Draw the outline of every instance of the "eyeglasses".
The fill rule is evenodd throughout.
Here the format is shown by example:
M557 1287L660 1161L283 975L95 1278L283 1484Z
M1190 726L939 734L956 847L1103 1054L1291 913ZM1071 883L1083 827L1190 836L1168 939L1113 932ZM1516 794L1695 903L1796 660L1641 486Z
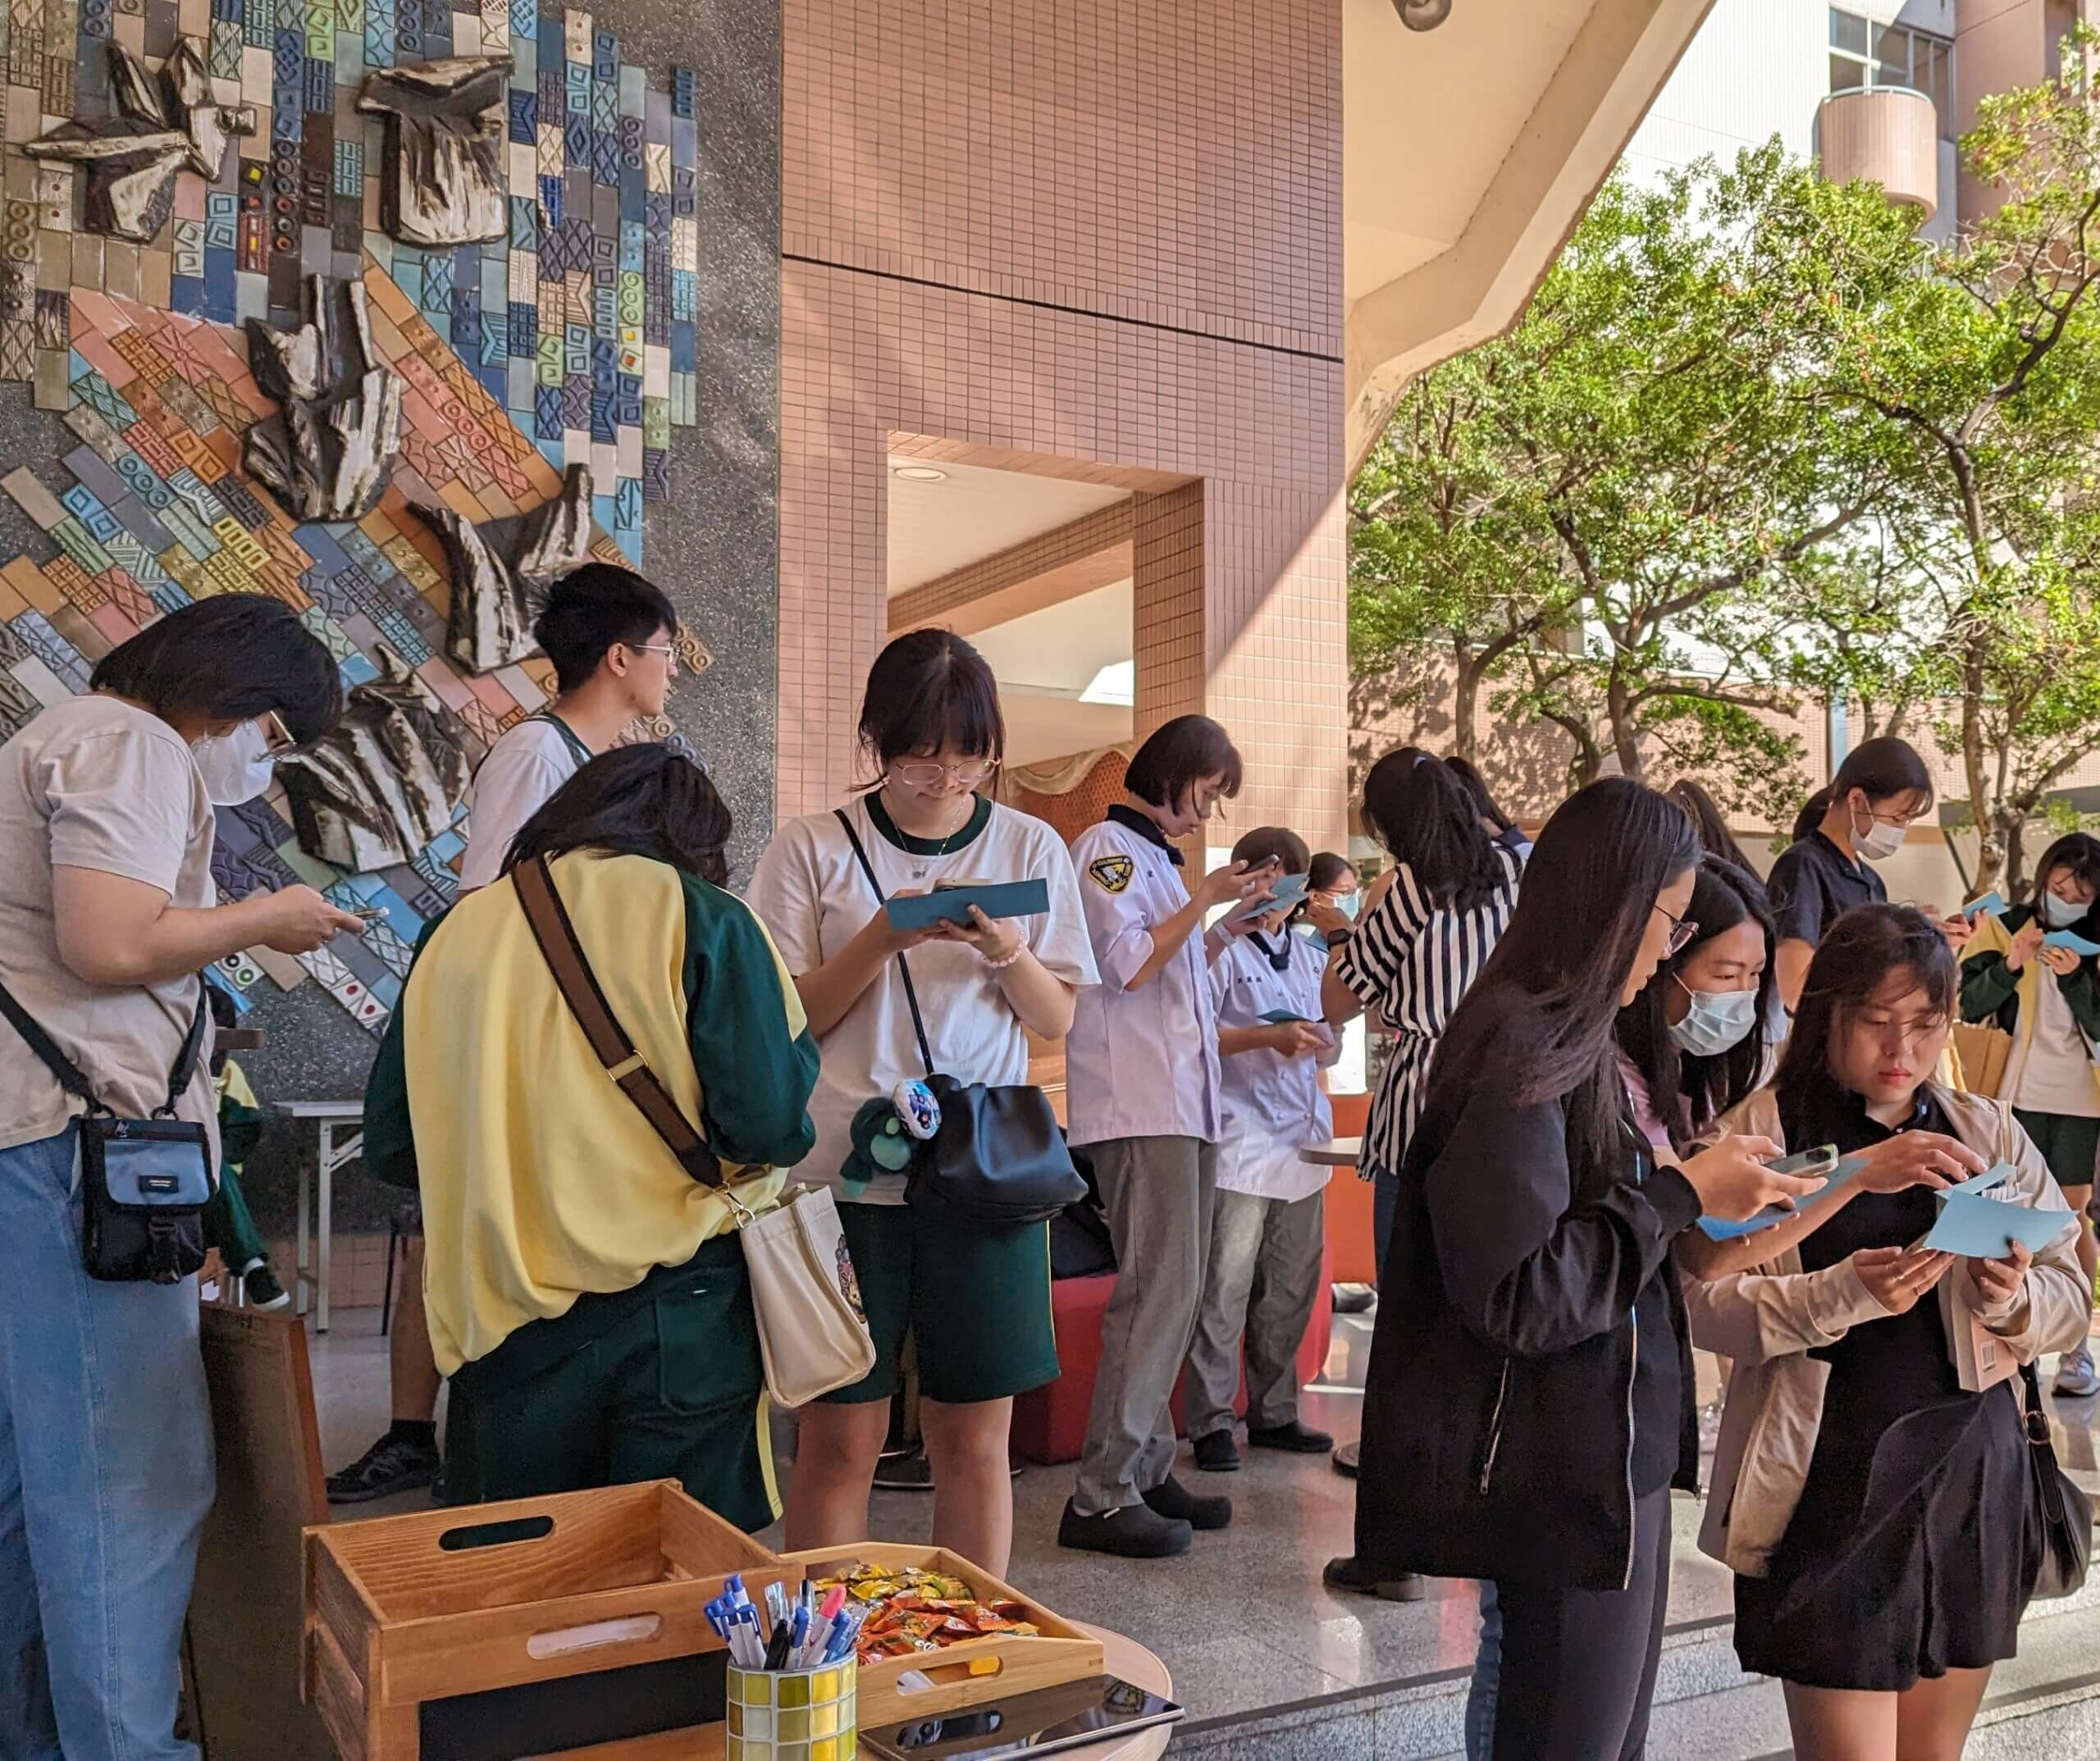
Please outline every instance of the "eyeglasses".
M259 719L265 739L265 751L267 757L276 758L296 750L297 742L277 712L272 709Z
M1650 909L1664 916L1673 926L1670 938L1664 949L1663 957L1667 960L1679 952L1690 943L1698 933L1699 926L1696 921L1687 918L1679 918L1656 902Z
M664 657L668 673L673 677L678 676L678 651L675 643L666 642L646 644L625 644L632 651L659 654Z
M890 767L890 774L901 782L915 787L932 788L948 781L972 790L988 778L997 766L990 760L974 760L951 766L929 760L902 762Z

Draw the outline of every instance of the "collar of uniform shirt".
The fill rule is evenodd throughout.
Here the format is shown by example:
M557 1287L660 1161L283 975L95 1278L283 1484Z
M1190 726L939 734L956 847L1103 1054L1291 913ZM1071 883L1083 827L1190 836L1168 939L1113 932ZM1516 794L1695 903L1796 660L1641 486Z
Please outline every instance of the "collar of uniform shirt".
M1110 805L1107 813L1107 820L1134 832L1160 848L1176 866L1184 865L1185 860L1181 851L1171 844L1157 824L1137 810L1121 804Z

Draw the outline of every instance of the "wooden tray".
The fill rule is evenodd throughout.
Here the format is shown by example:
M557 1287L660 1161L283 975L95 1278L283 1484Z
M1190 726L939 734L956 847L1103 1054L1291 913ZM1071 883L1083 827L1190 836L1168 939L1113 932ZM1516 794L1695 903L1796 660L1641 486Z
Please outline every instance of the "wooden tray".
M1031 1690L1087 1678L1105 1670L1102 1642L958 1554L931 1546L866 1541L780 1555L795 1586L802 1577L837 1576L862 1562L920 1567L961 1578L972 1585L982 1599L1021 1603L1040 1636L991 1633L930 1652L861 1663L859 1672L859 1722L863 1730L947 1712ZM897 1678L915 1670L934 1681L932 1690L902 1690Z
M727 1650L703 1615L730 1573L741 1572L755 1600L768 1581L801 1576L667 1480L305 1530L301 1695L318 1711L344 1761L496 1761L496 1758L566 1751L578 1759L721 1754L720 1709L697 1722L674 1717L670 1731L647 1722L652 1708L703 1698L700 1672L677 1668L678 1660ZM587 1675L599 1680L565 1693L557 1684ZM498 1734L521 1723L532 1739L521 1742ZM624 1672L666 1664L653 1677Z

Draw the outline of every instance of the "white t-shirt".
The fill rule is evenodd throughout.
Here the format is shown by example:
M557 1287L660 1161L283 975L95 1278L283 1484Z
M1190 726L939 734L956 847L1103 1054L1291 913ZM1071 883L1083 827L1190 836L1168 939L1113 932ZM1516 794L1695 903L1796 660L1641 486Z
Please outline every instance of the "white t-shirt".
M468 833L459 881L463 892L486 886L498 878L507 852L518 832L582 765L577 737L543 714L518 723L498 738L476 772L470 786Z
M185 741L161 718L108 696L89 695L46 709L0 748L0 974L15 997L82 1073L103 1102L121 1115L142 1118L166 1101L168 1079L198 1006L199 979L190 974L149 986L101 987L80 979L60 958L55 925L52 870L60 865L118 875L159 889L176 908L202 910L218 902L210 869L216 823L204 784ZM53 1136L83 1107L70 1098L11 1027L0 1020L0 1149ZM217 1109L208 1068L209 1039L177 1111L216 1136Z
M976 813L980 829L945 854L913 854L886 833L865 797L846 809L887 896L929 889L938 880L998 883L1040 878L1048 884L1049 914L1019 921L1032 951L1052 975L1078 986L1098 982L1074 870L1067 847L1048 824L1005 806L984 802ZM904 1179L887 1175L865 1186L842 1179L856 1114L870 1099L888 1099L902 1081L926 1075L897 963L892 959L840 1022L820 1038L821 1071L810 1106L817 1139L798 1176L829 1184L842 1199L869 1203L902 1203ZM791 974L802 975L835 956L870 921L879 908L839 820L829 811L795 819L781 828L759 860L746 900L770 931ZM1025 1030L981 957L966 945L921 945L906 956L938 1073L966 1084L1017 1084L1027 1081L1028 1045Z
M2093 1058L2054 973L2038 960L2037 1014L2029 1033L2017 1035L2013 1062L2001 1088L2012 1104L2029 1111L2081 1118L2100 1116L2100 1090L2096 1090Z

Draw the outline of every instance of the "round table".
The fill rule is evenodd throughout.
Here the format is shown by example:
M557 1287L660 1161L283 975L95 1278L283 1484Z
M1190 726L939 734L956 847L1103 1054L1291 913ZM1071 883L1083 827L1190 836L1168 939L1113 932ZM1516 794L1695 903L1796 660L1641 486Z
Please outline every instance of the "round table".
M1162 1662L1139 1642L1104 1628L1076 1622L1071 1623L1101 1640L1104 1647L1104 1672L1169 1699L1172 1694L1171 1677ZM1108 1738L1066 1751L1078 1761L1156 1761L1165 1751L1176 1726L1167 1725L1142 1731L1122 1738Z

